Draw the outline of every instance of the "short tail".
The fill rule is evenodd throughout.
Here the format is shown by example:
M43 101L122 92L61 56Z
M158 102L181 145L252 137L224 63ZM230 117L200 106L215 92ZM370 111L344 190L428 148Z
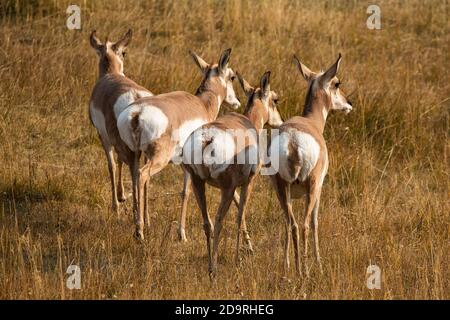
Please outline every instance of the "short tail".
M154 107L134 105L131 105L120 114L117 121L118 130L121 138L130 149L135 152L138 151L145 151L149 145L163 134L167 128L168 123L167 118L160 110Z
M141 133L142 129L139 124L139 116L140 112L136 110L132 112L129 110L124 110L119 116L117 123L119 134L121 138L130 149L134 152L140 150L141 140Z

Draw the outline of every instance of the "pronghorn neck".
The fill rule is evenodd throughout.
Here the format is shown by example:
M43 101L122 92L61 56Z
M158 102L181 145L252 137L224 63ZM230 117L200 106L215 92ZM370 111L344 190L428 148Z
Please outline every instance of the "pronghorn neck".
M323 133L328 112L330 101L329 97L321 90L314 86L320 85L314 80L311 84L308 90L303 111L302 116L314 120L314 123L319 130Z
M107 56L100 58L99 65L99 76L100 78L108 74L118 74L124 76L122 63L119 61L115 61L118 60Z
M221 105L225 97L225 89L221 86L217 84L213 85L207 80L203 82L197 90L195 95L201 100L205 107L208 114L208 119L211 121L216 119L218 115Z
M258 132L263 128L268 119L268 115L262 102L259 100L254 101L252 97L249 101L249 105L246 109L244 113L244 116L246 116L254 126Z

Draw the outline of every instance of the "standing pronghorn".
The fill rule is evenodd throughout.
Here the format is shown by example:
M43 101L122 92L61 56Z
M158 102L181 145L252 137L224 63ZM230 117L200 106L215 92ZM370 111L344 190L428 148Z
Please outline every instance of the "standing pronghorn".
M99 57L99 77L91 95L89 106L89 112L90 120L97 130L104 150L107 158L112 190L112 209L118 213L119 203L125 200L122 177L122 162L129 164L129 160L134 158L131 152L121 139L117 127L117 119L120 113L131 103L139 97L152 96L151 92L135 83L124 75L123 70L123 62L125 54L125 49L131 40L132 34L131 28L120 40L115 43L107 41L103 44L97 39L95 29L90 36L90 44L96 51ZM118 156L118 191L115 176L115 163L113 149L115 150Z
M284 253L285 267L289 269L289 247L291 230L294 247L296 269L300 274L299 252L298 254L299 236L298 226L292 209L291 196L291 191L295 192L297 196L306 194L306 214L304 222L304 263L306 275L308 272L306 261L308 246L308 238L311 221L314 228L315 256L322 272L322 267L319 253L318 234L318 213L322 184L328 168L328 157L326 145L323 135L323 131L328 113L332 110L342 110L347 113L352 110L351 104L345 97L339 86L341 81L336 77L341 59L340 53L337 60L326 72L316 73L311 71L294 56L296 62L300 72L307 82L309 87L302 116L296 116L285 122L280 128L279 134L273 138L270 148L271 163L278 162L279 168L278 173L271 177L274 187L286 220L286 228Z
M178 162L182 146L189 135L198 127L213 120L217 117L223 100L236 109L241 105L235 94L232 82L236 76L233 71L228 65L231 49L227 49L222 53L218 64L210 65L197 55L191 52L192 57L203 74L202 82L195 95L186 92L178 91L138 99L119 115L117 124L122 139L134 153L134 160L131 164L136 231L135 235L139 239L143 239L144 214L142 205L145 201L144 196L144 186L149 178L163 169L172 160ZM139 169L139 160L142 152L146 155L146 160L143 167ZM185 175L185 190L189 182Z
M259 158L259 134L265 123L275 127L283 124L276 106L277 94L270 90L270 72L266 72L261 79L259 88L253 89L238 73L239 81L248 98L248 102L244 114L231 113L221 117L215 121L204 125L192 133L183 147L183 165L191 175L193 189L203 218L208 252L210 277L214 278L217 270L217 259L222 223L228 210L237 187L241 187L241 191L238 212L238 230L236 250L236 260L238 260L241 225L244 219L243 230L247 243L251 249L250 239L245 226L245 212L247 201L251 192L253 179L260 169L261 165ZM221 200L213 226L207 211L205 192L205 182L221 189ZM213 247L211 253L211 235L213 239Z

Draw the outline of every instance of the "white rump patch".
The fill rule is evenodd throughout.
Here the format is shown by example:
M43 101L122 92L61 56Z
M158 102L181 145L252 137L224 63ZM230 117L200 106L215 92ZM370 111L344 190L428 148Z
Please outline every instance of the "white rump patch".
M229 164L232 164L234 160L235 148L235 143L233 137L233 135L228 132L212 127L204 132L204 141L213 141L209 143L203 151L203 160L204 164L209 170L211 177L215 179L223 172L228 168Z
M232 134L226 131L213 127L208 129L203 128L196 130L189 138L183 148L183 161L185 164L189 164L195 173L204 179L210 176L215 179L228 168L228 166L234 162L235 148L235 142ZM206 144L205 149L201 148Z
M118 128L120 136L122 139L133 152L138 150L145 151L151 142L161 137L167 129L168 125L168 118L159 108L145 104L143 105L133 105L127 108L119 115L118 122ZM131 124L132 120L135 116L139 117L137 131L133 131Z
M289 182L295 181L296 177L291 175L288 169L288 164L289 150L288 146L289 144L290 134L287 132L282 132L273 138L270 147L270 160L272 168L278 169L278 172L283 179Z
M307 133L291 129L291 130L282 133L274 138L270 147L270 154L271 162L278 161L280 176L285 180L291 183L298 179L302 182L306 180L316 165L320 154L320 147L318 143L314 138L314 137ZM291 172L289 164L289 159L292 159L292 155L289 154L289 144L291 143L297 147L298 158L299 158L298 166L300 170L299 172Z
M174 130L173 134L174 138L178 141L178 145L182 148L187 139L191 134L193 132L207 122L203 119L192 119L194 120L190 120L183 122L183 124L176 130Z
M194 120L189 120L182 123L182 124L178 129L174 129L172 133L172 141L177 141L174 153L171 160L173 163L177 164L181 163L181 154L185 143L188 138L191 134L193 132L208 121L201 119L192 119Z
M320 147L317 141L309 134L302 132L297 131L293 134L293 138L296 139L296 143L298 147L299 158L300 160L301 170L298 178L302 181L306 180L311 172L315 167L317 163L319 157L320 151Z
M113 108L116 119L118 119L119 115L131 104L137 99L143 97L151 96L153 95L149 92L142 90L136 90L132 89L128 91L119 96L114 104Z
M126 92L119 96L114 104L113 108L116 119L118 119L119 116L123 111L126 108L132 103L134 102L135 98L135 96L133 90L131 90Z

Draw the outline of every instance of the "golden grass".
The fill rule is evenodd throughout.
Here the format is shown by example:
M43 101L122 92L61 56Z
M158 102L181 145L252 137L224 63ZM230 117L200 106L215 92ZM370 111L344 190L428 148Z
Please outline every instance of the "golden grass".
M450 227L448 143L450 98L448 42L449 34L448 6L446 1L377 1L382 11L382 30L372 31L365 28L367 3L356 1L139 1L82 1L82 31L69 31L65 26L67 1L3 1L0 8L0 299L49 299L176 299L180 298L255 299L450 299ZM130 27L134 29L134 35L126 61L126 75L156 93L178 89L193 92L201 79L199 73L187 54L188 49L193 49L211 61L226 47L233 47L231 66L254 83L266 69L273 71L272 87L282 96L281 111L285 118L301 113L306 87L291 61L294 51L313 70L329 67L340 51L344 55L340 74L347 92L355 90L353 98L355 109L349 116L334 114L330 116L325 131L330 157L329 174L325 182L320 213L320 238L325 274L320 274L311 254L312 275L308 280L290 273L290 282L282 279L282 245L284 222L279 206L267 178L259 176L249 208L248 223L257 252L236 267L233 258L235 239L235 207L228 215L220 249L218 285L211 287L207 271L206 249L201 219L194 200L190 201L188 223L188 244L176 242L176 222L180 208L181 169L171 165L151 181L150 196L151 230L146 231L145 245L134 242L130 201L123 208L124 220L118 220L110 211L110 190L106 161L95 131L88 120L87 105L97 74L97 57L88 42L88 33L96 27L100 37L116 38ZM82 271L82 289L69 291L65 286L67 265L79 264ZM366 286L366 267L375 263L382 268L382 290L368 290ZM218 191L211 188L208 192L211 213L218 205ZM293 204L301 222L303 202ZM127 191L130 184L127 171Z

